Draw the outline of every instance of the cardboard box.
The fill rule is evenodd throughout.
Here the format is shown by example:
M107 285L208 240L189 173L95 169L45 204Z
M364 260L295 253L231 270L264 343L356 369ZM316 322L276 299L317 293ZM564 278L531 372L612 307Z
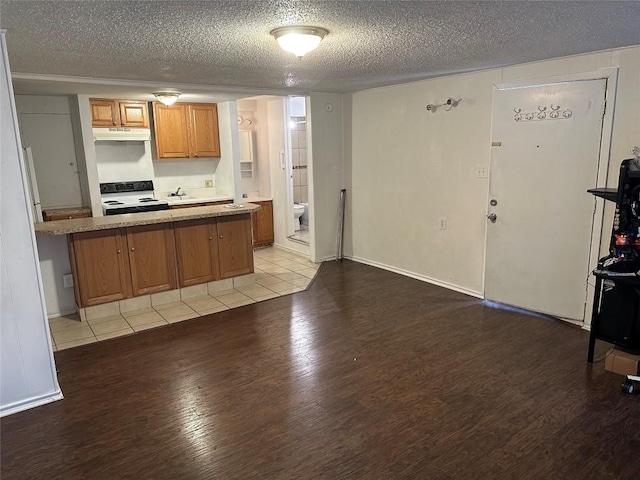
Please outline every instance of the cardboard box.
M640 355L634 355L621 351L615 350L605 358L605 370L624 375L640 375Z

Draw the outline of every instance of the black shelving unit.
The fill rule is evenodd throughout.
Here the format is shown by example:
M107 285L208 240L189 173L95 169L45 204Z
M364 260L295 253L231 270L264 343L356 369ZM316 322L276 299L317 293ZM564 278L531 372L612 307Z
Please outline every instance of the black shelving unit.
M627 159L621 163L618 188L595 188L587 191L594 195L617 203L608 256L599 259L598 268L593 273L595 280L595 291L588 354L588 362L593 363L595 340L599 339L613 344L618 348L633 353L640 353L640 159Z

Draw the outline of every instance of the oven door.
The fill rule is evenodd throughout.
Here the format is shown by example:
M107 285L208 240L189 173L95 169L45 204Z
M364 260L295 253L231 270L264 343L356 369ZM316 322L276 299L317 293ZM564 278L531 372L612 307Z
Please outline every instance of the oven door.
M112 208L107 209L104 213L106 216L123 214L136 213L148 212L152 211L169 210L169 204L156 204L154 205L145 205L127 206Z

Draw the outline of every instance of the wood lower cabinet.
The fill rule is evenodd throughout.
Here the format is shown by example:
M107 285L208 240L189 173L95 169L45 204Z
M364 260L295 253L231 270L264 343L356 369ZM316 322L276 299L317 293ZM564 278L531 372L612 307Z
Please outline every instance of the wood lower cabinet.
M223 279L246 274L253 272L253 253L251 231L251 221L250 214L244 214L231 217L218 217L217 222L218 244L220 272L220 278Z
M133 296L148 294L177 288L175 258L175 245L172 227L165 225L156 225L127 228L127 239Z
M70 250L76 290L76 300L83 307L124 299L132 296L131 277L127 252L127 246L126 233L121 229L80 233L70 235Z
M217 227L215 219L204 219L200 220L181 222L175 225L176 253L178 268L179 283L181 287L189 286L216 280L220 278L218 256L218 238Z
M124 299L246 274L253 272L253 251L251 243L251 219L249 213L210 218L70 234L69 239L70 258L74 277L74 290L76 302L80 308Z
M252 220L252 230L253 246L264 246L273 244L274 240L273 207L272 201L261 201L257 202L251 202L261 206L261 209L251 214Z

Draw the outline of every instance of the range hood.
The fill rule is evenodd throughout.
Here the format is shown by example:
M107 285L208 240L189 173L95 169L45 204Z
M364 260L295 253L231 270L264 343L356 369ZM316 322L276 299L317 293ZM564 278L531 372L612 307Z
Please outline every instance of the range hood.
M150 129L140 128L106 127L104 128L93 128L93 133L94 141L150 141Z

